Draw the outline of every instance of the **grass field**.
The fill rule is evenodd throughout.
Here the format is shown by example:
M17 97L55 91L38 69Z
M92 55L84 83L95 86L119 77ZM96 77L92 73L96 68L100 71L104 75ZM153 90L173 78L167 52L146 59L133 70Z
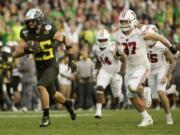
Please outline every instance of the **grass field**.
M43 128L39 128L39 124L41 117L41 113L30 112L26 113L1 112L0 113L0 135L180 135L180 109L172 112L175 122L175 124L171 126L167 126L165 122L165 116L162 110L158 111L150 110L150 112L154 120L154 125L148 127L142 128L137 128L136 125L140 122L141 118L138 113L134 110L126 110L112 111L108 110L103 112L103 118L99 120L93 118L94 112L84 111L78 113L78 117L76 121L71 121L69 116L63 111L56 111L51 112L51 121L52 123L50 127Z

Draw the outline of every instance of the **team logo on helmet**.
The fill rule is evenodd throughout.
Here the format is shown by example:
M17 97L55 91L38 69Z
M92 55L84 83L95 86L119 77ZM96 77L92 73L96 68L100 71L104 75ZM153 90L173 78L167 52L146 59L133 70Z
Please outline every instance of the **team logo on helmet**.
M45 26L45 30L50 31L52 29L52 25L49 24Z

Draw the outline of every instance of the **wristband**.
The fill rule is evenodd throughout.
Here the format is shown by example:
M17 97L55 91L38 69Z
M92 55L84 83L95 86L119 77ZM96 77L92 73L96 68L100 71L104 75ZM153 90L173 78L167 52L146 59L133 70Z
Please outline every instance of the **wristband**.
M168 49L174 54L178 53L177 52L177 50L175 46L172 46Z

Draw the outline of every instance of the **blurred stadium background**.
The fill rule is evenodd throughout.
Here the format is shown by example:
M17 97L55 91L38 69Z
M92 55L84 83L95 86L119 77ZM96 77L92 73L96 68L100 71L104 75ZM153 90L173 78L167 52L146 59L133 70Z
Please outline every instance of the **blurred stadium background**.
M123 9L129 8L135 11L139 20L139 23L146 24L154 24L158 27L161 34L168 38L170 42L180 48L180 0L0 0L0 54L3 53L1 49L5 46L10 46L13 48L21 40L19 34L23 24L24 15L29 8L40 7L44 12L46 17L55 23L59 31L63 32L71 38L75 52L76 60L80 61L87 57L93 60L91 50L93 45L96 41L96 32L99 27L106 27L112 35L119 27L118 16ZM172 76L172 80L169 84L167 89L170 88L174 89L173 93L170 93L169 98L171 102L171 109L176 109L173 112L175 119L175 126L169 127L167 128L161 119L163 114L162 110L158 112L154 111L159 107L152 109L153 116L157 118L157 124L159 121L160 125L156 124L152 127L147 128L148 132L145 130L140 131L139 129L132 128L137 118L129 113L134 110L122 111L113 111L116 110L133 109L131 105L127 100L126 95L123 103L119 105L114 105L109 92L109 88L107 88L107 101L103 108L114 110L105 113L106 117L100 122L91 120L91 117L79 117L76 122L72 124L64 118L57 118L60 120L52 120L56 121L48 132L48 134L59 135L72 134L81 134L80 132L76 133L76 128L80 130L83 128L83 134L94 134L99 135L101 131L103 135L111 135L120 133L129 135L130 134L154 134L156 135L167 134L171 135L178 134L178 127L180 122L179 107L179 97L180 87L178 82L173 81L175 77L180 79L180 56L177 59L177 65L173 75ZM9 134L15 135L16 125L18 130L23 128L25 129L24 133L19 131L16 133L17 135L26 134L35 128L35 124L38 118L27 119L26 116L32 116L33 112L25 114L25 117L20 118L22 112L33 111L40 111L39 96L36 89L36 85L35 72L33 68L33 58L21 58L18 63L12 63L12 69L4 69L11 74L4 81L4 77L2 73L2 61L0 65L0 108L0 127L1 129L0 134L7 134L10 127L13 127ZM79 90L80 85L77 80L72 77L67 84L66 80L64 84L70 86L70 95L66 96L76 98L76 106L78 111L84 110L88 111L89 116L93 115L95 103L94 90L95 79L92 72L89 76L91 93L85 96L90 97L93 102L87 104L85 99L79 99L78 95L82 93ZM60 62L64 62L65 60L63 47L59 47L57 50L57 58ZM52 103L51 108L54 110L64 110L62 106ZM26 89L27 83L31 85L32 90L28 92L24 92L26 95L22 92ZM12 84L13 81L19 85L15 88L11 85L6 88L3 86L7 84ZM57 90L61 87L62 76L59 75L60 82L57 81ZM12 117L12 113L7 111L13 111L18 118ZM132 117L133 121L126 121L128 116ZM44 132L34 132L31 134L44 134ZM64 128L61 133L55 128ZM26 74L23 70L28 70L31 74ZM12 76L15 76L15 80L12 81ZM126 133L125 129L128 130L133 130ZM74 132L66 132L71 129ZM113 131L112 133L106 129L109 129ZM87 113L83 111L79 114ZM26 123L25 125L21 126L22 123ZM100 126L99 130L96 125ZM90 124L94 125L92 128ZM9 92L7 94L7 88ZM123 91L126 93L124 88ZM86 127L88 131L86 132Z

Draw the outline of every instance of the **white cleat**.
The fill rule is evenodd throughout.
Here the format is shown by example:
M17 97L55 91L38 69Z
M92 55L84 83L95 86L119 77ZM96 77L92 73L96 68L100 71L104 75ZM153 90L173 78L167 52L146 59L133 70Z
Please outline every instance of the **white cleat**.
M12 106L11 109L13 112L18 112L18 109L14 106Z
M145 87L144 89L143 96L145 102L145 106L146 108L150 108L152 103L151 93L151 89L149 87Z
M29 110L25 107L22 107L21 110L23 112L27 112Z
M156 105L158 106L154 109L157 111L161 110L160 109L160 105Z
M177 91L176 90L176 85L173 84L173 86L172 84L170 88L166 90L166 94L168 95L171 94L175 94L177 97L179 95Z
M96 112L95 116L93 117L96 119L101 119L102 115L102 113L100 112Z
M146 118L143 118L143 119L140 124L136 125L139 127L144 127L148 126L153 125L153 120L151 116L150 116Z
M176 105L174 104L171 108L171 110L175 110L176 109Z
M174 123L172 116L167 116L166 119L166 124L169 125L173 125Z

